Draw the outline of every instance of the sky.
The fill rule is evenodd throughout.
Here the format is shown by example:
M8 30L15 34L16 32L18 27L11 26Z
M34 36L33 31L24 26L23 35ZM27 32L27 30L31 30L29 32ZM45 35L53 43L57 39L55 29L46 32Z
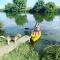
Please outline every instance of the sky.
M0 0L0 8L4 8L5 4L10 3L12 3L12 0ZM37 1L38 0L27 0L27 7L33 7ZM45 3L50 1L55 2L56 5L60 6L60 0L44 0L45 2Z

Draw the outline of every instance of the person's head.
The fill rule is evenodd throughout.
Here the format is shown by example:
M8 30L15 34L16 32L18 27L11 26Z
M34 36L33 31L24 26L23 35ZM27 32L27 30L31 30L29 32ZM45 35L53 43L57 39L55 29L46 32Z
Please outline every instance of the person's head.
M37 28L38 31L41 31L41 27L39 25Z

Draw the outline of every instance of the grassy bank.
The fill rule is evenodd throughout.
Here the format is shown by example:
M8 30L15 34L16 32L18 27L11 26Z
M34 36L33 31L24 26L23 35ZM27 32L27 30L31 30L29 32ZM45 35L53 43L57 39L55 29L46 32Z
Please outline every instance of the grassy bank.
M0 57L0 60L39 60L38 55L38 53L34 51L34 47L33 49L29 44L25 43L26 44L23 44L18 47L14 50L8 54L3 56L4 57Z
M44 50L40 51L39 50L39 54L37 51L35 51L31 44L27 43L23 43L25 44L22 44L15 49L11 52L1 57L0 56L0 60L60 60L60 56L59 58L60 54L60 45L51 45L45 48Z

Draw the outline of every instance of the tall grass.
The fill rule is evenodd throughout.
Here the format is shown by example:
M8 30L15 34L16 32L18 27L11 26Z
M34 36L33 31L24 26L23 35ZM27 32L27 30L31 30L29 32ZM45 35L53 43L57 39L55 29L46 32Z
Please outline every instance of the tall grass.
M0 57L0 60L39 60L38 55L38 54L35 50L34 52L34 48L32 48L29 44L25 43L21 45L14 50L8 54L7 54L2 57Z
M11 52L1 57L0 56L0 60L60 60L60 46L58 45L54 45L46 47L45 49L39 52L39 55L38 52L34 50L34 49L30 44L26 43L25 43L23 44L22 44ZM44 54L41 54L42 53Z

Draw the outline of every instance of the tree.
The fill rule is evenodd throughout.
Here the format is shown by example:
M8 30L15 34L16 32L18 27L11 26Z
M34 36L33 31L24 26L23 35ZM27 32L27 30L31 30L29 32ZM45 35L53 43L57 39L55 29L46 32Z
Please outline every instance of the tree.
M13 3L9 3L6 5L5 6L5 11L8 12L18 12L23 11L21 12L26 11L26 8L27 0L13 0Z
M9 4L5 5L5 11L8 12L18 12L19 10L18 6L14 4L8 3Z
M56 6L54 2L49 2L45 4L46 10L47 12L52 13L50 12L55 12Z
M23 10L27 9L26 8L26 6L27 0L13 0L13 3L17 5L20 10L22 9Z
M42 0L38 0L38 1L35 5L33 9L36 10L37 13L44 5L44 1Z
M12 11L13 4L9 3L6 5L5 6L5 11Z

